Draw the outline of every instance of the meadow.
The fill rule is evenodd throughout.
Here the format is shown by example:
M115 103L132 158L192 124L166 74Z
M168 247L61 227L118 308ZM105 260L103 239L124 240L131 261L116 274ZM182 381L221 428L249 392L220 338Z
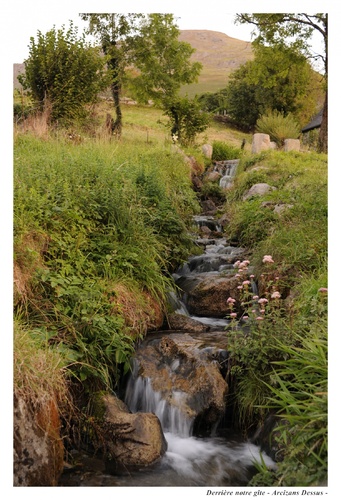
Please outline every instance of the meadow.
M105 102L92 111L92 119L86 126L65 130L49 128L45 116L30 118L14 127L14 281L15 391L29 398L43 399L54 390L61 403L69 397L67 380L79 383L88 392L100 389L117 389L123 372L127 374L136 343L150 330L160 328L167 313L167 293L172 287L171 273L195 251L188 230L192 216L200 212L199 200L192 188L190 165L171 143L165 117L156 108L123 105L123 134L119 141L108 137L103 122L110 103ZM261 470L253 483L264 485L317 485L326 482L327 371L327 156L311 151L297 152L270 151L251 155L252 136L213 121L210 126L185 153L195 158L196 174L202 175L210 164L200 151L203 144L221 141L232 147L240 147L242 140L246 142L233 188L224 194L226 202L218 214L226 217L225 237L249 249L254 273L265 295L276 281L281 298L281 308L271 311L260 326L256 324L251 342L227 330L227 340L239 368L232 373L240 419L238 425L247 428L254 419L262 420L268 411L278 411L282 418L290 422L290 428L281 426L276 438L285 458L276 474ZM245 201L242 194L256 182L267 182L277 188L269 194ZM268 268L263 255L270 255L275 264ZM272 210L277 204L285 208L279 213Z

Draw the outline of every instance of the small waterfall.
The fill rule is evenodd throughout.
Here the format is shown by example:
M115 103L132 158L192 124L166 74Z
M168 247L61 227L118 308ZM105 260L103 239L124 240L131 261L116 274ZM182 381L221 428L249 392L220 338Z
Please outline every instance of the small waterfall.
M232 181L236 173L237 168L239 163L239 159L234 159L236 160L228 160L220 162L216 162L215 168L214 170L219 172L222 176L220 180L219 184L222 189L227 189L232 183Z
M169 405L162 397L161 393L153 390L151 380L137 375L137 364L135 370L135 376L131 377L127 388L125 402L132 412L138 411L155 413L158 417L162 426L167 443L167 451L160 463L150 474L154 481L153 485L170 486L237 486L246 485L254 472L255 463L264 464L269 468L275 468L275 464L270 457L260 451L259 447L249 442L229 441L219 437L203 438L197 438L192 435L193 421L184 414L181 408L181 403L185 396L181 391L173 391L171 395L174 405ZM140 484L143 479L139 477Z
M193 419L187 417L182 410L182 403L185 399L186 395L180 391L172 391L170 396L172 400L172 406L162 397L161 393L153 390L150 378L144 378L139 376L136 378L131 378L127 386L125 402L132 412L136 412L140 411L150 413L154 413L159 419L164 431L177 436L188 437L192 434ZM172 369L176 371L178 360L174 360Z

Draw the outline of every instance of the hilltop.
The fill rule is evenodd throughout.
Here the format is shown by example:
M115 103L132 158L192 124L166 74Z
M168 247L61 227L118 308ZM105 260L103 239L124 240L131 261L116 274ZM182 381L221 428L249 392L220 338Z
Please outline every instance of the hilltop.
M180 32L179 39L190 44L196 50L192 56L192 60L202 63L203 67L197 83L185 86L183 92L191 96L205 92L210 91L214 92L226 86L230 74L247 61L253 58L252 47L251 43L233 38L223 33L207 30L184 30ZM19 86L17 79L18 74L24 71L24 64L13 64L13 84L15 89Z
M180 32L179 39L190 44L195 50L191 60L200 62L203 66L203 68L197 83L184 87L183 92L191 96L209 91L213 92L219 90L227 85L230 74L246 62L253 59L252 43L233 38L221 32L206 30L184 30Z

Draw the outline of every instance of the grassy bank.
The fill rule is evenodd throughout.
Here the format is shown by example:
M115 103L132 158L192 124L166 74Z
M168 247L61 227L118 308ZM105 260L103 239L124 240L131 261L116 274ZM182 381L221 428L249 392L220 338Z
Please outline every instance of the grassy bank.
M200 209L191 187L190 165L171 148L165 119L158 110L126 105L124 109L124 126L121 142L109 141L102 126L106 107L98 107L90 127L50 131L43 120L16 130L14 156L14 207L15 349L23 353L19 366L28 372L16 371L16 388L32 385L39 394L35 378L36 364L47 364L47 379L56 381L55 387L44 384L45 390L63 394L65 379L77 380L88 390L116 387L121 373L128 368L135 344L149 330L159 327L166 311L165 296L172 284L169 273L193 251L186 229L190 217ZM248 429L254 421L262 422L270 412L280 416L277 423L290 422L276 432L276 442L283 460L274 474L263 471L253 479L255 485L301 485L322 484L326 478L327 374L327 162L326 156L310 153L268 151L255 156L250 153L251 136L246 136L247 141L234 185L226 194L227 202L221 214L228 220L225 230L228 239L250 249L251 272L257 282L260 296L269 300L261 321L252 316L253 299L245 288L245 314L253 320L248 337L238 334L233 328L227 332L227 345L234 358L231 388L242 428ZM204 164L199 145L223 140L231 147L239 147L245 135L213 121L189 153L197 158L199 167ZM244 200L244 194L253 184L266 182L274 188L265 195ZM275 291L280 294L279 300L270 300ZM33 350L45 356L30 356ZM263 261L266 254L272 261Z
M135 341L147 331L161 325L164 312L166 291L173 285L169 273L188 256L191 246L186 230L186 221L198 208L190 183L190 168L179 154L172 154L169 148L157 147L152 150L147 146L92 141L79 144L52 138L46 141L28 134L17 136L15 144L15 201L14 221L15 225L14 247L15 257L15 316L31 330L33 336L45 339L65 356L73 376L85 384L112 387L117 381L119 369L127 370Z
M234 328L239 318L234 320L228 334L228 348L234 361L231 376L236 409L240 425L247 430L254 422L262 423L269 414L276 415L278 428L273 437L273 443L277 449L277 456L282 459L276 474L262 473L252 481L254 485L304 486L326 484L327 472L327 296L327 157L313 153L283 152L270 151L242 158L233 188L228 192L225 213L229 221L226 231L227 237L250 249L252 269L243 277L243 267L239 270L243 284L240 290L245 310L239 321L249 325L249 334L242 334ZM249 188L257 183L268 183L272 189L262 196L243 197ZM251 272L258 285L258 298L251 289L248 281Z

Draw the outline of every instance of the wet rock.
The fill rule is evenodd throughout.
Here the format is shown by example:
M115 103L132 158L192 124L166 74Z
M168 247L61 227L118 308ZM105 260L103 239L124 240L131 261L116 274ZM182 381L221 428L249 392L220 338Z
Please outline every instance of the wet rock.
M206 181L209 182L217 182L221 179L222 175L218 172L217 171L213 171L213 172L208 173L206 177Z
M205 200L201 202L203 213L207 215L215 215L217 211L217 208L215 204L212 200Z
M107 471L122 470L126 470L146 467L155 463L166 453L167 445L163 433L159 419L153 413L138 413L134 414L130 413L126 405L113 395L106 394L101 397L101 401L104 405L104 415L100 424L99 438L97 445L101 448L104 453Z
M146 380L151 381L152 387L170 407L178 408L197 429L211 429L220 419L224 414L228 390L228 386L221 374L218 363L207 357L204 353L200 354L199 346L201 342L186 334L176 334L162 337L140 347L136 356L137 363L139 367L138 374Z
M182 314L175 313L169 314L168 320L169 328L174 331L191 332L207 332L209 329L209 327L190 317Z
M235 298L236 301L235 306L237 310L239 307L239 292L236 286L240 285L239 280L232 276L225 277L209 276L201 281L188 291L186 304L190 314L197 316L206 316L218 318L225 318L230 311L227 302L227 298L230 297Z
M56 486L63 469L64 448L60 433L60 420L57 405L53 398L37 407L33 407L23 397L14 397L14 486Z

